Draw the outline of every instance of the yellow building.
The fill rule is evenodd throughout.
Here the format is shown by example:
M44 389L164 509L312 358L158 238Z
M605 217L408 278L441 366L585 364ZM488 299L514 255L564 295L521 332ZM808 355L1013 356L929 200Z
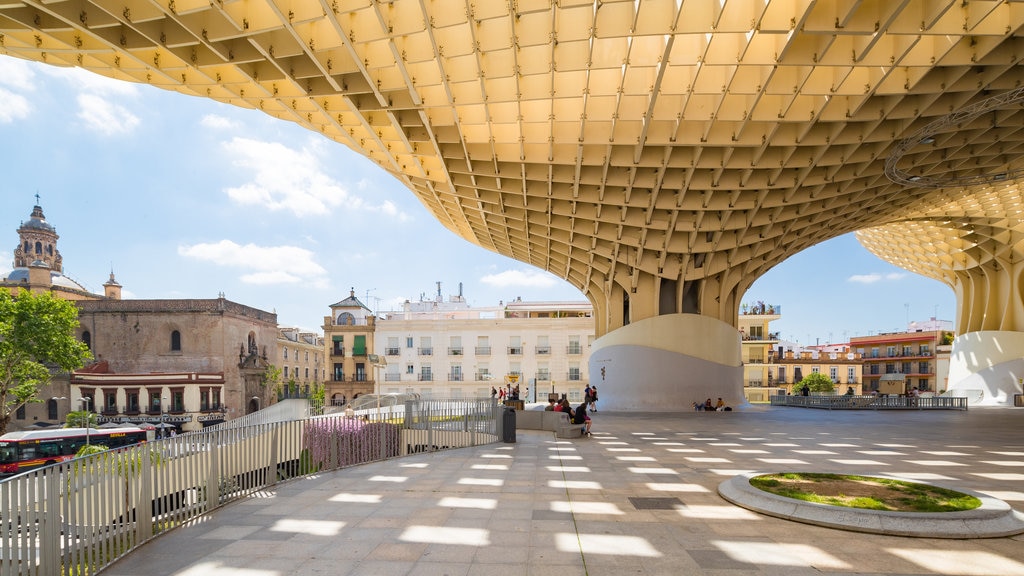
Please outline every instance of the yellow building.
M352 289L349 297L330 306L331 315L324 318L324 353L327 368L330 372L326 381L326 401L331 404L342 405L361 394L374 393L376 389L376 370L381 366L381 359L374 352L374 340L376 317L356 296Z
M280 398L296 397L305 398L317 387L321 386L326 378L326 371L324 359L325 349L324 340L319 334L303 331L298 328L280 328L277 345L278 354L276 364L281 370L278 394Z
M781 306L756 302L751 304L744 303L741 307L738 322L741 344L741 354L743 365L743 376L744 396L748 402L768 402L772 391L773 364L775 349L779 341L778 334L770 331L770 322L777 320L781 317Z
M825 347L818 350L806 350L798 351L788 350L775 354L772 377L773 386L790 393L798 394L797 385L803 378L812 373L821 373L828 377L836 387L834 391L838 394L846 393L849 388L853 388L853 393L859 395L866 392L862 385L862 368L860 354L850 351L846 345Z

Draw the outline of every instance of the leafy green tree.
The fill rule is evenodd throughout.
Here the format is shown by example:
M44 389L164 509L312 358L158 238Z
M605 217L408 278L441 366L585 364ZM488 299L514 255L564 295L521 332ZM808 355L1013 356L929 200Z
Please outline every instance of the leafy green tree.
M69 412L66 418L66 427L96 427L98 423L98 419L96 414L87 410Z
M834 384L830 378L820 373L810 373L795 385L795 393L798 393L806 385L811 392L830 392L834 391Z
M75 330L79 324L77 308L69 301L58 299L48 293L34 294L22 289L16 297L6 290L0 290L0 435L6 432L12 413L29 402L42 402L37 398L38 390L50 380L51 370L70 371L81 367L92 356L87 346L75 338Z

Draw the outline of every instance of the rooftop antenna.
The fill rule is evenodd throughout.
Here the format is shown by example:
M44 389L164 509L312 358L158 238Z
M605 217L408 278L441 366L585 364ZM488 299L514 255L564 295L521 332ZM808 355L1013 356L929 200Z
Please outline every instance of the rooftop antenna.
M437 288L437 299L438 303L443 301L442 291L442 287L441 289L442 283L439 281L436 282Z

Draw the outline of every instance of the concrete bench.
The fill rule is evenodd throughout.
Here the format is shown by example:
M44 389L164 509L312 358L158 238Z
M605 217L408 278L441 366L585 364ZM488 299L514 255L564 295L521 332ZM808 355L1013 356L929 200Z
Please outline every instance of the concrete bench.
M516 429L552 431L557 438L575 438L582 437L584 425L571 423L568 414L560 412L531 410L516 411Z

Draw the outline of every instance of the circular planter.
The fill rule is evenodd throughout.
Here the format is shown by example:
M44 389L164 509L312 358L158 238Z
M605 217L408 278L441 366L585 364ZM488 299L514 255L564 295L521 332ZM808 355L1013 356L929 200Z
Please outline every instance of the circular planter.
M781 496L756 488L749 483L751 478L773 472L753 472L735 476L721 483L718 488L718 494L733 504L767 515L815 525L860 532L903 536L958 539L1003 537L1024 533L1024 514L1015 511L1005 502L987 495L953 487L884 475L864 475L930 485L946 488L976 497L983 503L974 510L949 512L899 512L862 509L807 502Z

